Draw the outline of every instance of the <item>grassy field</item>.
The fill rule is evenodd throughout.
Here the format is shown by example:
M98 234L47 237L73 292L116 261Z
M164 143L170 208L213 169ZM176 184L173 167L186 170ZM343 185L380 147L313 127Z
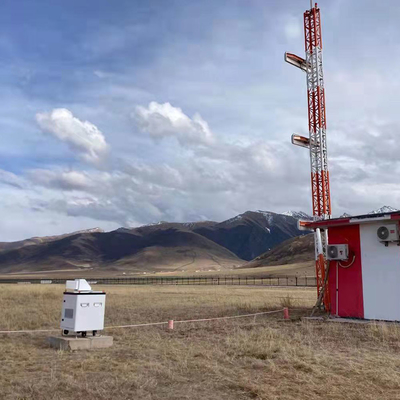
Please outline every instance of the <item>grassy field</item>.
M128 277L135 276L153 276L157 277L162 276L175 276L179 277L196 276L244 276L284 276L315 277L315 263L312 261L266 267L211 270L200 270L183 271L178 270L168 271L160 271L156 272L149 270L145 272L127 272L103 269L82 269L78 270L74 269L69 270L43 271L37 271L34 273L20 273L0 274L0 279L21 278L26 278L38 279L45 278L54 279L58 278L63 279L75 279L77 275L82 278Z
M0 399L7 399L154 399L400 399L400 328L396 325L360 325L301 321L299 316L307 314L315 299L315 289L295 288L226 287L152 286L133 287L107 286L106 325L114 325L221 316L278 309L285 305L291 305L291 321L282 321L282 313L232 320L179 324L170 332L164 326L109 330L114 337L114 347L107 349L82 352L62 352L49 348L46 343L46 334L0 334ZM52 285L2 285L0 289L0 329L41 329L58 327L63 287Z

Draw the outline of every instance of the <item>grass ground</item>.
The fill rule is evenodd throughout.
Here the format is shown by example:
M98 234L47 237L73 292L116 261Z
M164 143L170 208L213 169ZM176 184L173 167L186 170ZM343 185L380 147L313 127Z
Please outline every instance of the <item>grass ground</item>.
M107 286L106 325L112 325L232 315L281 308L283 304L300 310L291 311L292 321L286 322L281 319L281 314L242 319L185 324L176 324L174 331L167 331L164 326L113 330L114 346L108 349L83 352L63 352L48 348L45 334L0 335L0 399L8 399L140 399L400 399L400 328L396 325L358 325L300 321L300 315L305 314L315 300L315 290L302 288L287 289L283 288L183 286L131 287ZM33 329L58 327L63 287L51 285L2 285L0 289L0 329Z
M305 262L272 266L268 267L246 268L211 270L206 269L200 270L183 271L178 270L168 271L160 271L155 273L151 272L151 268L147 269L146 276L175 276L179 277L194 276L238 276L284 276L315 277L315 263L312 261ZM122 271L109 270L105 269L80 269L78 272L76 269L51 271L37 271L34 273L26 273L0 274L0 279L20 278L30 278L34 279L41 278L58 278L63 279L67 278L75 279L77 275L83 278L122 277L139 276L143 276L144 272L132 272L128 267L126 272Z

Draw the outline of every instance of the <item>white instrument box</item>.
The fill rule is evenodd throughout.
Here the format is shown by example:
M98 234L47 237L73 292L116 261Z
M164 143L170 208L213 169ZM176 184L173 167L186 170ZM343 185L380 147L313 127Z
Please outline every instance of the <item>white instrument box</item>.
M82 333L82 336L86 336L86 331L93 331L94 336L98 330L104 330L104 320L106 293L99 291L92 291L90 285L83 279L73 281L67 281L66 289L72 290L64 292L63 301L61 321L61 328L66 335L70 332Z

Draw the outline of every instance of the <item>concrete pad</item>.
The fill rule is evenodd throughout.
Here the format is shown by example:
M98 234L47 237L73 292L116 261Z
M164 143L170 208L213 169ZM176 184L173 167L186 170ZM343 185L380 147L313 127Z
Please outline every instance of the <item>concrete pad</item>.
M63 336L61 337L48 337L47 339L51 347L53 347L59 350L68 350L72 351L77 350L86 350L100 348L107 348L113 345L113 336L98 336L82 338L83 337L73 337Z

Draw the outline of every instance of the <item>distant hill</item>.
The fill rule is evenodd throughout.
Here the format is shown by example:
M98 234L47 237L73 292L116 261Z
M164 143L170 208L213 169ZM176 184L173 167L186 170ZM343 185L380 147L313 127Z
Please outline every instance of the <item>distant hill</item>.
M0 253L0 273L20 272L49 271L79 269L89 269L114 271L123 270L128 270L132 272L153 270L155 271L166 270L221 269L238 265L243 262L235 254L202 236L190 231L174 228L160 229L152 229L144 234L127 230L119 230L107 233L84 233L65 237L58 240L46 242L5 251Z
M250 260L286 240L295 236L304 235L303 231L298 230L297 225L297 217L265 211L248 211L233 218L217 224L199 227L194 227L193 231L200 234L230 250L240 258L246 260ZM301 215L307 215L302 212Z
M292 238L283 242L271 250L260 255L251 261L241 266L241 268L254 268L287 264L301 263L310 261L311 263L314 259L314 241L313 234L306 234L308 235Z
M20 241L10 242L0 242L0 252L4 250L10 250L32 245L36 245L42 243L58 240L69 236L73 236L77 234L84 233L95 233L93 232L102 233L105 231L100 228L93 228L91 229L78 231L70 233L60 235L50 236L38 237L34 237Z
M175 223L161 222L131 229L121 228L118 231L125 230L144 234L154 229L162 229L175 228L189 230L201 235L214 242L228 249L242 259L248 261L252 259L256 256L272 248L283 241L294 236L304 235L306 232L298 230L297 225L298 219L310 219L311 217L302 212L289 212L282 214L266 211L249 211L222 222L206 221L190 223Z

